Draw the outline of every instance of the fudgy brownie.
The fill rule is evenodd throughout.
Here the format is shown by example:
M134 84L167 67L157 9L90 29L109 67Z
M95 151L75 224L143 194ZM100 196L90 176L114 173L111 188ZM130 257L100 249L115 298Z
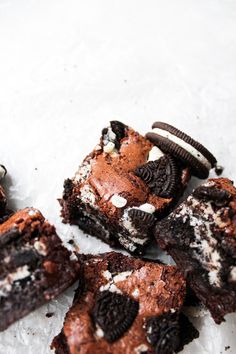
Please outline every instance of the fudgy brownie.
M0 320L0 331L4 330L12 323L21 318L41 305L56 296L72 284L79 277L80 271L80 263L71 259L72 255L63 245L56 233L55 228L47 222L38 210L31 208L27 208L17 212L6 221L0 225L0 311L1 315Z
M129 127L117 121L112 121L108 128L103 129L100 144L85 158L74 178L65 180L63 197L60 201L62 208L62 216L64 222L77 225L86 232L103 240L112 246L121 246L134 253L142 253L145 246L153 236L151 230L156 220L164 216L170 207L179 198L190 178L189 169L170 154L165 154L149 140L139 134Z
M155 231L155 236L157 241L161 248L167 251L173 258L181 270L185 273L190 285L198 297L210 311L216 323L220 323L226 314L232 312L236 311L236 189L233 185L232 181L224 178L211 179L198 188L172 213L165 219L156 224Z
M197 337L198 333L187 319L180 312L185 296L185 281L179 270L174 266L169 266L151 262L146 262L117 253L111 253L95 256L84 256L84 289L80 287L75 296L73 304L66 316L63 328L60 334L54 338L52 345L57 354L91 354L98 353L129 354L133 353L142 354L152 353L171 354L182 349L184 344ZM186 330L185 325L191 329L186 337Z

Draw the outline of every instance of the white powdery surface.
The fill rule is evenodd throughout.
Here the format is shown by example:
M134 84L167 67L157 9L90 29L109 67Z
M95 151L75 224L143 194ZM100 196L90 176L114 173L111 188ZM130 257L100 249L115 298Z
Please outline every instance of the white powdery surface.
M236 125L236 2L228 0L217 1L171 0L166 1L152 0L148 2L132 0L116 2L105 0L97 1L65 0L19 1L1 0L0 5L0 127L1 131L0 148L0 164L6 165L8 173L5 185L8 191L11 206L17 208L32 206L39 208L49 221L55 224L59 234L65 242L72 238L78 242L82 252L103 253L111 248L92 237L87 237L75 227L62 224L59 216L60 210L57 199L62 193L63 180L74 175L83 158L99 143L101 129L107 126L109 120L116 119L130 125L143 134L150 130L153 122L159 120L175 125L207 146L217 157L220 165L225 166L224 175L232 179L236 177L235 153L236 149L235 131ZM0 354L50 354L49 344L62 327L64 315L72 301L73 290L68 291L0 334ZM232 346L226 354L234 353L236 332L236 315L229 315L225 324L216 326L209 316L195 320L201 333L199 338L184 349L184 354L216 354L225 353L225 346ZM55 312L52 318L45 317L46 312ZM151 256L158 256L157 251L151 248Z

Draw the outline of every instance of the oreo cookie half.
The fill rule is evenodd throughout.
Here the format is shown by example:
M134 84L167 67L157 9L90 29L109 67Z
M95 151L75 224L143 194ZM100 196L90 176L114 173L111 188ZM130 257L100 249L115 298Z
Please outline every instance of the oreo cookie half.
M101 328L103 330L105 339L109 342L113 342L120 338L129 328L132 324L138 314L139 306L138 302L125 295L112 292L105 290L97 294L95 305L93 312L93 316L95 321Z
M145 165L141 166L136 169L135 174L143 180L154 194L161 197L166 198L172 198L174 197L178 187L181 182L181 177L180 179L181 174L177 163L175 159L170 155L163 155L160 159L146 163Z
M192 174L202 179L204 179L208 177L210 169L216 166L217 161L210 151L206 149L203 145L196 141L186 134L174 127L166 123L160 122L155 122L152 127L152 131L146 134L146 137L156 145L163 151L172 155L178 159L191 168Z

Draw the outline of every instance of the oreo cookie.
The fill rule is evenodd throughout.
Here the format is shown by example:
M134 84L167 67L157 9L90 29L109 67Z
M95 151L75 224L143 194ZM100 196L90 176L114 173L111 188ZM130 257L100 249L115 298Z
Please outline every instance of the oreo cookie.
M98 292L95 302L95 306L93 312L93 317L96 324L103 330L104 334L104 338L109 342L113 342L120 338L129 328L132 324L138 314L139 306L138 302L125 295L112 292L106 290L104 291Z
M156 220L155 216L153 214L149 213L137 208L133 208L128 211L128 216L131 218L132 222L136 227L137 228L141 228L148 229L153 226Z
M194 339L199 337L199 332L197 330L183 313L171 313L169 312L165 314L158 317L151 317L147 319L145 327L146 329L146 334L148 342L155 348L155 354L171 354L176 353L182 351L184 346L189 343Z
M150 189L152 193L158 196L165 198L170 198L174 197L178 187L181 182L181 174L180 169L177 163L173 157L169 155L165 155L157 160L148 162L144 165L137 168L135 174L143 180L147 185Z
M217 161L210 151L206 149L203 145L196 141L186 134L174 127L166 123L160 122L155 122L152 127L152 131L146 134L146 137L156 145L164 152L172 155L183 163L191 168L192 174L202 179L204 179L208 177L210 169L216 166Z
M115 149L119 150L120 148L120 144L121 140L125 137L125 132L127 128L127 126L121 122L117 121L111 121L109 127L103 129L102 132L102 136L103 144L105 148L104 152L111 152Z
M150 344L155 347L155 353L160 354L172 354L176 352L180 346L180 329L178 320L178 316L176 313L172 314L173 313L168 313L158 317L152 317L148 319L146 325L147 339Z

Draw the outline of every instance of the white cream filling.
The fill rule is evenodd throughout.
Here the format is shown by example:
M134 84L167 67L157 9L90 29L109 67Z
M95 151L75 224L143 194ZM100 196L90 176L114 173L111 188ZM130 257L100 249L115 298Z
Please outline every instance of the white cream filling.
M47 254L47 249L45 244L39 241L35 241L34 245L33 245L37 252L41 255L46 256Z
M88 204L94 208L96 207L95 202L96 202L96 198L94 193L91 187L87 184L85 184L80 190L80 199L86 204Z
M127 200L123 197L118 195L119 194L114 194L111 198L110 200L113 205L117 208L122 208L127 204Z
M159 159L163 156L164 156L164 154L157 146L153 146L149 153L148 158L148 162L153 161L155 161Z
M203 155L203 154L196 149L191 145L187 143L181 139L165 130L159 128L155 128L151 130L153 131L152 132L157 134L165 138L166 138L175 143L181 147L189 153L195 158L209 170L211 169L211 164Z
M104 152L110 154L117 153L117 149L115 147L116 134L113 132L111 127L108 127L108 130L106 134L104 135L103 144L104 145L103 150Z
M133 242L129 239L124 237L123 235L119 234L118 233L119 238L118 239L120 243L120 244L124 246L124 248L128 249L130 252L134 252L137 248L137 246L133 244Z
M154 213L156 209L152 204L146 203L144 204L143 204L138 207L133 207L135 208L151 214L153 214Z
M30 216L33 216L38 214L38 210L32 209L31 208L28 212L29 217Z
M114 152L115 148L115 144L112 142L108 142L107 145L104 146L103 151L106 153L110 153Z
M7 295L11 290L13 282L23 279L31 275L30 274L27 264L26 266L18 267L15 272L8 274L4 279L0 281L0 296L7 296Z
M132 293L132 294L134 297L138 297L139 295L139 289L138 288L134 289L134 291Z
M116 275L113 279L113 280L115 283L126 280L128 276L129 277L132 273L132 271L124 271L126 272L122 272Z
M74 178L76 182L82 182L86 180L90 174L91 172L92 159L90 158L89 158L83 162L76 173Z
M98 289L101 291L106 291L113 292L117 293L122 294L122 291L116 287L118 286L114 285L118 282L126 280L132 273L132 271L128 271L122 272L114 276L107 270L102 272L103 277L107 280L108 280L108 283L104 285L103 285Z
M148 352L148 348L149 349L146 344L142 344L140 345L134 349L136 354L141 354L145 352Z
M99 338L105 337L104 336L104 332L98 324L96 324L96 330L95 335Z
M229 274L229 280L233 282L236 282L236 266L232 266Z

